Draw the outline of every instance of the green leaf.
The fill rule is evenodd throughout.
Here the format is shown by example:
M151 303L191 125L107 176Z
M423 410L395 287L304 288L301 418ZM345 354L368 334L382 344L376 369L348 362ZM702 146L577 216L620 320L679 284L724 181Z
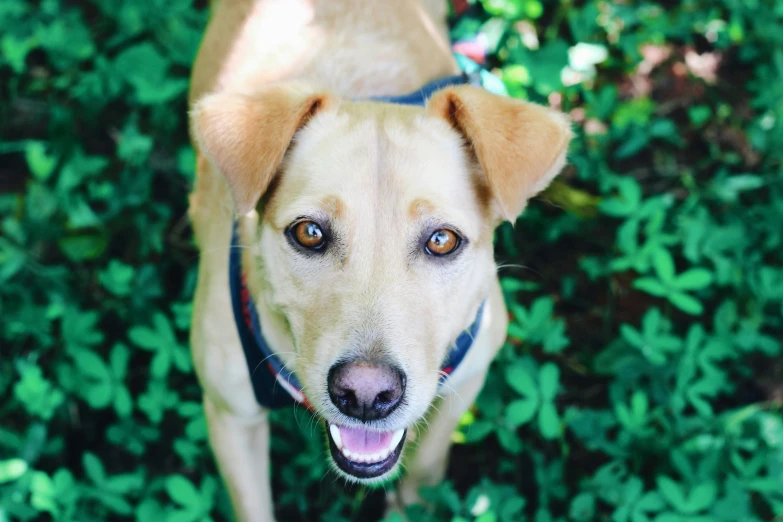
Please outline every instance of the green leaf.
M113 294L117 296L127 296L131 291L131 286L135 277L135 268L129 265L125 264L118 260L112 259L104 270L99 273L98 278L102 285Z
M49 381L44 378L40 367L22 362L19 366L20 378L14 387L14 395L31 415L38 416L45 420L49 420L53 416L54 412L63 402L65 397L62 391L53 387Z
M543 339L543 348L546 353L557 353L561 351L570 344L570 339L565 334L565 322L559 318L550 322L549 328Z
M707 287L712 283L713 279L712 273L705 269L701 268L694 268L684 272L677 277L672 285L681 290L700 290Z
M526 330L516 323L512 322L508 323L507 334L511 338L523 341L526 335Z
M668 250L661 248L656 250L653 256L653 265L660 280L665 284L672 283L674 279L675 271L674 262L672 257Z
M0 40L0 59L8 63L16 74L22 74L25 68L27 55L32 50L38 45L37 39L33 37L23 38L19 38L13 34L5 33Z
M110 366L113 373L114 377L121 381L126 375L130 356L130 352L127 346L121 343L116 343L112 349L110 356Z
M697 522L687 519L676 513L669 512L665 512L658 515L654 520L654 522ZM644 518L639 520L645 520Z
M631 411L636 420L641 424L647 415L648 407L649 405L647 396L642 390L636 390L633 394L631 400Z
M656 279L648 277L644 277L634 280L633 287L655 296L662 297L667 295L668 289L665 287Z
M30 486L31 496L31 505L36 509L42 512L47 512L51 514L56 514L58 510L56 499L56 488L53 480L45 473L37 471L33 473Z
M161 337L156 331L147 327L139 326L131 328L128 334L131 341L138 346L144 349L151 350L156 350L161 342Z
M103 408L109 405L112 399L112 377L109 367L100 356L88 349L80 349L71 354L76 363L76 367L83 381L84 386L79 391L91 407L96 408Z
M130 393L127 388L122 387L117 390L114 401L114 407L119 417L127 417L132 412L133 406L133 402Z
M683 507L682 512L689 514L694 514L704 510L713 505L717 497L717 487L715 481L709 481L698 485L691 490L686 503Z
M637 508L644 511L655 512L663 510L666 506L660 494L656 491L647 491L642 497L637 504Z
M497 519L495 514L492 512L487 512L475 518L475 522L496 522Z
M165 487L167 492L172 499L179 504L186 507L192 508L201 504L201 498L199 492L188 479L180 475L172 475L166 479Z
M75 229L67 232L64 236L59 239L57 243L62 253L73 262L80 262L98 258L102 255L109 243L104 231L96 229Z
M637 211L642 201L642 191L640 186L634 178L625 178L618 181L617 185L619 193L618 197L612 198L604 198L599 205L599 209L605 214L616 217L625 217L630 215Z
M104 340L104 336L99 327L100 314L96 311L87 311L81 310L75 307L68 307L63 315L62 322L62 332L66 347L69 352L74 352L84 348L96 345L100 343Z
M519 394L531 399L538 401L539 393L538 387L534 378L524 366L517 362L507 368L505 374L506 382Z
M521 0L481 0L482 5L486 11L492 15L502 17L512 21L523 17L525 13L524 7L525 2Z
M622 145L615 150L614 155L618 160L620 160L633 157L644 149L650 143L650 134L644 131L637 129L633 129L627 139L623 141Z
M102 485L106 480L106 476L104 467L99 458L93 453L88 452L83 455L83 465L87 476L89 477L91 481L97 485Z
M508 425L513 428L516 428L530 421L534 416L538 407L538 402L537 398L526 398L513 401L506 407L505 414L505 420Z
M521 453L524 448L522 442L517 433L516 430L509 429L502 427L500 427L494 432L503 450L513 455L517 455Z
M569 516L571 520L578 522L585 522L592 521L595 514L595 497L592 493L582 492L572 500L569 511Z
M561 424L559 416L553 403L549 402L545 402L541 406L538 419L539 423L539 429L542 436L546 439L554 439L560 436L561 432Z
M135 88L135 94L138 101L143 104L158 104L169 100L184 92L189 84L185 79L172 79L168 77L169 62L157 49L154 45L148 42L142 42L121 52L115 60L115 67L119 75L126 81Z
M106 380L110 379L110 376L108 367L100 356L93 352L87 349L82 349L75 352L73 356L76 362L78 370L87 376L97 379Z
M663 497L676 509L681 512L683 512L686 505L685 495L680 485L670 478L664 475L661 475L656 478L658 489Z
M478 442L486 438L489 434L493 432L495 427L493 423L486 421L476 421L468 426L465 430L465 441L471 443Z
M535 90L541 95L546 96L552 92L562 88L561 72L568 62L568 54L569 46L564 40L556 39L545 44L537 51L531 53L527 64L528 66Z
M559 384L559 369L554 363L546 363L541 368L539 372L539 383L541 394L542 401L553 401L558 392Z
M664 118L660 118L653 121L649 128L649 132L652 137L661 139L673 144L678 145L682 144L682 138L681 138L676 125L674 121Z
M683 292L674 292L668 296L668 297L672 304L681 310L692 315L700 315L703 311L703 306L697 299Z
M26 202L27 212L32 220L40 222L44 222L49 219L56 213L58 206L58 201L54 193L48 187L41 183L33 182L28 187L28 194Z
M57 163L57 158L47 154L45 144L41 142L29 142L25 148L25 157L27 161L28 167L33 176L40 180L44 180L50 177Z
M26 473L28 469L28 465L26 461L22 459L15 458L0 461L0 484L13 481L17 479Z
M646 342L641 333L635 329L631 326L623 323L620 327L620 332L623 338L630 344L638 348L642 348L646 343Z
M736 193L759 189L763 187L765 184L764 178L760 176L751 174L737 174L729 177L723 181L722 189L728 192Z
M694 105L696 106L689 107L687 111L690 120L696 127L700 127L707 123L712 116L712 111L709 106L703 105Z

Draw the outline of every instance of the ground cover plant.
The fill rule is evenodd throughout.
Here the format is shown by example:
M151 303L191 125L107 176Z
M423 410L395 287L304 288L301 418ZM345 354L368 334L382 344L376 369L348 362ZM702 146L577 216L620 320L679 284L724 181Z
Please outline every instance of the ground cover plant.
M772 522L783 518L783 2L772 0L607 1L603 0L480 0L457 3L452 32L459 49L487 66L486 85L518 97L554 104L572 115L577 135L565 174L516 223L499 229L496 254L512 319L508 339L488 377L486 388L453 437L455 443L447 482L421 492L429 505L409 509L410 521ZM0 9L0 521L97 521L120 520L184 522L231 520L227 498L208 448L199 390L189 360L187 334L197 258L184 212L194 161L185 121L189 68L207 18L207 6L186 0L3 0ZM328 473L320 431L305 412L295 409L273 413L273 474L279 521L365 521L383 515L383 492L347 486Z

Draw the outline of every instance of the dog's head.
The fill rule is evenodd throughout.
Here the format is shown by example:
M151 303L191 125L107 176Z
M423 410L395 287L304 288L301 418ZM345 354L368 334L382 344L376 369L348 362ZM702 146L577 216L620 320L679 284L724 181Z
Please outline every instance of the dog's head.
M329 443L336 466L349 478L370 481L388 477L397 467L406 429L421 420L437 394L441 367L453 342L473 321L495 278L492 237L497 224L520 214L529 198L544 188L562 168L571 131L565 117L547 108L494 95L473 87L451 87L435 93L424 108L344 101L299 86L277 85L252 95L216 94L204 98L192 112L192 127L201 151L227 179L239 216L256 209L261 217L253 237L254 270L262 292L255 298L279 317L296 355L283 358L294 366L310 402L329 427Z

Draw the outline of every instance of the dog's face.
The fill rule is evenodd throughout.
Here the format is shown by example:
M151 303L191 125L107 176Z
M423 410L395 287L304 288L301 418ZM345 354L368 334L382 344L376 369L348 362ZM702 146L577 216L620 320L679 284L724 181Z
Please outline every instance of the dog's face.
M226 177L240 213L258 206L261 217L252 246L256 254L255 275L264 288L260 298L283 318L297 355L291 360L311 404L327 423L332 459L347 478L368 481L383 479L395 473L407 430L422 419L437 394L443 364L456 338L473 322L495 274L492 247L493 228L504 218L517 216L530 196L542 189L561 168L570 132L565 119L547 109L502 98L471 88L449 89L436 94L425 109L372 103L337 102L329 96L282 85L252 97L222 94L206 98L194 112L193 127L202 150Z

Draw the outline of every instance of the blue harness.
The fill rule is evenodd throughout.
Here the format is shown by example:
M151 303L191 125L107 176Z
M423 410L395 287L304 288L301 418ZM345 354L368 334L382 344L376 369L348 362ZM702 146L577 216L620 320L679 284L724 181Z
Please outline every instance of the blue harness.
M236 221L233 227L229 263L229 282L234 318L245 356L257 402L267 408L277 408L295 403L300 403L312 409L295 374L287 368L266 341L262 332L256 306L248 289L242 267L242 258L237 229ZM437 91L448 86L469 84L475 82L475 78L464 74L433 81L419 90L409 94L400 96L371 98L370 101L419 106L423 106L429 97ZM441 368L441 385L460 364L468 352L479 329L485 303L482 303L472 324L457 338Z

